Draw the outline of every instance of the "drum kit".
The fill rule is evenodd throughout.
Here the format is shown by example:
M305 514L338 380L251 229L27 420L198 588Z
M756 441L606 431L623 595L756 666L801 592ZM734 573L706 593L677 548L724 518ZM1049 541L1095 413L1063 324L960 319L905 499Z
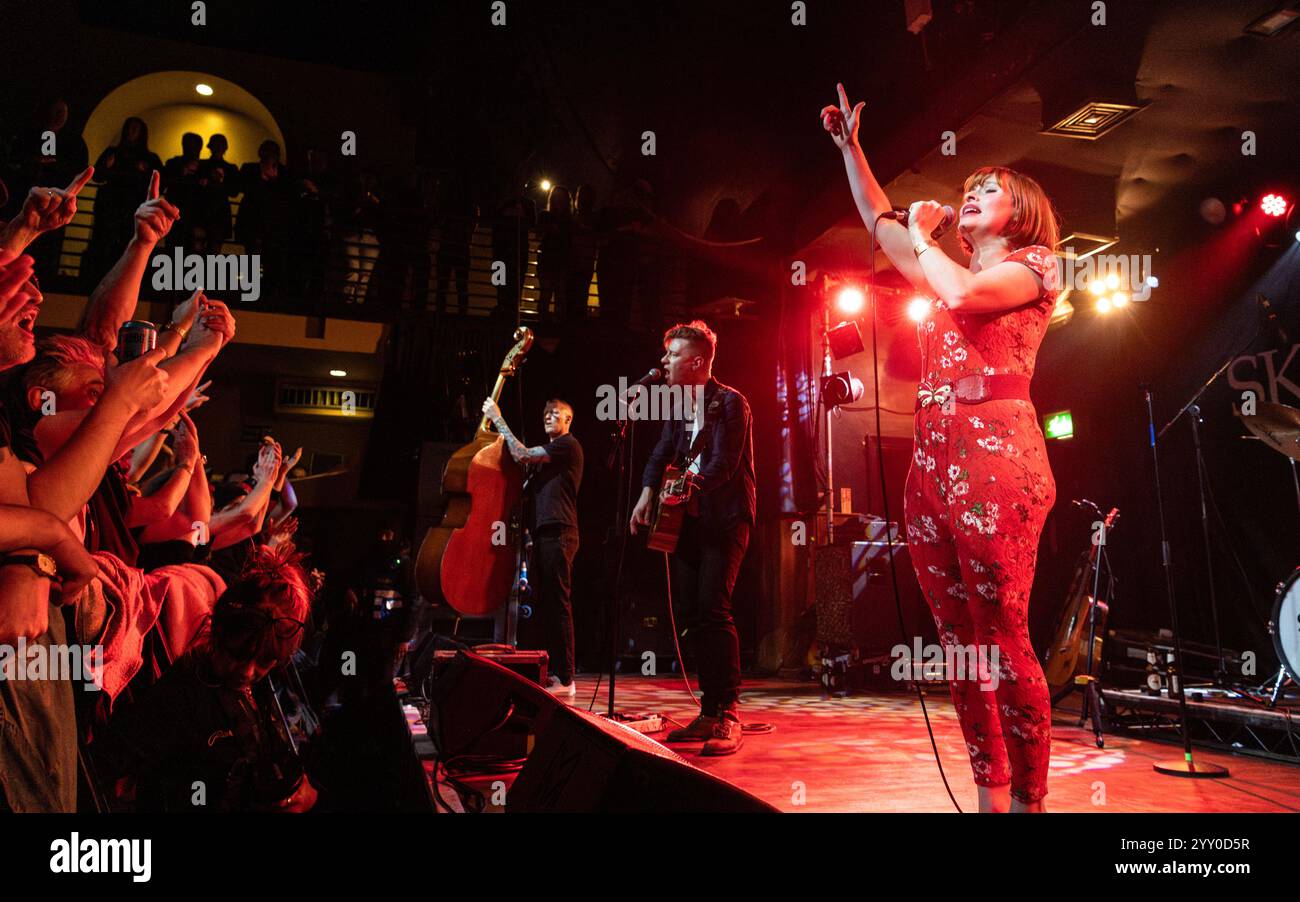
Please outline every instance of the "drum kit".
M1271 704L1276 704L1287 682L1300 682L1300 566L1278 585L1269 626L1273 644L1281 665L1278 673L1271 681ZM1300 504L1300 476L1297 472L1297 463L1300 459L1300 409L1276 403L1260 402L1252 415L1235 412L1253 436L1289 459L1299 508Z

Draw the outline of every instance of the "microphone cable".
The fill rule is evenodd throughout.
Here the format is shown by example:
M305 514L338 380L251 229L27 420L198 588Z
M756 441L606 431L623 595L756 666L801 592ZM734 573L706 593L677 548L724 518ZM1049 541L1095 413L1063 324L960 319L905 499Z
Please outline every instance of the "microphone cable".
M883 454L883 441L877 333L876 244L875 230L885 213L877 216L869 235L869 300L871 308L871 335L876 451L884 514L884 534L893 593L900 634L906 646L907 631L902 610L900 593L893 550L894 541L890 534L890 517L886 476ZM922 679L917 679L913 663L913 684L924 718L935 762L949 798L958 813L964 813L953 793L942 764L921 685ZM906 524L904 519L902 532L906 537Z

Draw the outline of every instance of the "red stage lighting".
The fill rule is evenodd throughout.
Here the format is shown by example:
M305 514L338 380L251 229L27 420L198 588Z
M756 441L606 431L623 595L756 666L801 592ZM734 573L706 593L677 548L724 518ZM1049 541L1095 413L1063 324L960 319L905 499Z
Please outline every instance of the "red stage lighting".
M1290 204L1287 198L1279 194L1273 193L1268 193L1260 200L1260 208L1266 214L1275 217L1281 217L1285 214Z
M846 286L839 291L836 297L836 305L841 314L848 316L855 316L862 312L865 306L865 296L861 289L853 286Z

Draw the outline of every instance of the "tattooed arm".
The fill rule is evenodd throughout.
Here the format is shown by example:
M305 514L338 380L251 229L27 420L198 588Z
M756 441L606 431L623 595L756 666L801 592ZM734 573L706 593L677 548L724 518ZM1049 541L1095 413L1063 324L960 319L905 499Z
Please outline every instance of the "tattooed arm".
M550 458L545 449L540 446L526 447L513 435L501 414L497 404L490 398L485 400L482 410L503 437L507 448L515 461L521 465L530 464L543 464L548 462Z

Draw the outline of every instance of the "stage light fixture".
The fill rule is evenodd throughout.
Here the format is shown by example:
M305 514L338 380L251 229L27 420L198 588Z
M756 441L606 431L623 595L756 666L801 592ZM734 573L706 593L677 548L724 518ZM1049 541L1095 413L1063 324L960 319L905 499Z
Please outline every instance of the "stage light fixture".
M910 320L917 323L923 322L929 318L931 311L931 304L928 298L917 296L912 299L908 304L907 309L907 314Z
M1275 217L1280 217L1284 215L1289 207L1289 202L1284 196L1274 193L1268 193L1260 200L1260 208L1265 214Z
M1146 280L1146 284L1150 287L1154 288L1158 288L1160 283L1158 277L1154 275L1150 275Z
M846 371L822 377L820 384L822 400L826 407L831 408L858 401L864 393L863 382Z
M1110 312L1112 308L1111 301L1108 297L1102 296L1096 303L1096 307L1097 311L1104 314Z
M1124 292L1115 292L1110 299L1110 303L1113 308L1121 308L1128 304L1129 298L1128 294Z
M1104 281L1100 279L1095 279L1089 282L1088 290L1093 294L1099 296L1105 293L1106 289L1106 286Z
M548 179L542 179L539 184L542 191L547 192L551 190L552 186L552 182Z
M214 92L212 87L205 83L199 83L194 86L197 93L203 96L212 96Z
M330 375L334 377L346 377L348 373L344 370L340 369L331 369L329 372Z
M1119 290L1120 284L1120 280L1118 274L1114 273L1109 273L1105 279L1105 287L1111 291Z
M854 321L844 322L829 330L827 337L828 345L834 358L839 359L863 352L865 348L857 323Z
M854 286L845 286L838 291L836 298L836 306L840 313L846 316L855 316L861 313L865 306L865 296L861 289Z
M1295 235L1297 243L1298 242L1300 242L1300 231L1297 231Z

